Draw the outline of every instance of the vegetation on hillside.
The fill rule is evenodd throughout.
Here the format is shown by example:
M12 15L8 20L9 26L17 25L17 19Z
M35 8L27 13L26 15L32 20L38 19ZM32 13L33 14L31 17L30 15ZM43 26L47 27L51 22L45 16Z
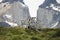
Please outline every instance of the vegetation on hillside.
M4 28L0 27L0 40L60 40L60 29L51 29L45 28L47 29L40 29L36 30L25 28L27 29L18 27L10 28Z

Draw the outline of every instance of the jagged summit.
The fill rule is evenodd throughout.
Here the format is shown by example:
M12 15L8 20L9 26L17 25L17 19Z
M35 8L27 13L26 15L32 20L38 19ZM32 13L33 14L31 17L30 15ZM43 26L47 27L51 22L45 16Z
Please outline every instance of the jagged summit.
M60 13L60 4L55 0L45 0L44 3L39 6L41 8L51 9L57 11L59 11Z
M47 7L45 6L50 6L52 4L58 4L56 0L45 0L43 4L38 7L45 8Z

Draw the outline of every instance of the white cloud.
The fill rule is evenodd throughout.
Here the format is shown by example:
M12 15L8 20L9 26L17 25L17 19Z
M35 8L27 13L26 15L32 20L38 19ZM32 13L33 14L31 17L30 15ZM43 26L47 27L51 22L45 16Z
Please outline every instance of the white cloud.
M3 1L1 0L0 0L1 3Z
M37 12L38 6L42 4L45 0L24 0L24 2L29 8L30 13L31 17L36 17L37 16Z

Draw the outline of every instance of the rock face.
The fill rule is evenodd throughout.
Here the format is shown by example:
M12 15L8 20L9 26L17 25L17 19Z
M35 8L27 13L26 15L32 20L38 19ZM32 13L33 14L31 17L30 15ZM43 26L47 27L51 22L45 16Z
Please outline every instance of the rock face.
M56 0L45 0L43 4L38 7L45 8L46 6L50 6L52 4L57 4Z
M27 25L28 23L28 18L30 17L28 8L23 2L23 0L3 0L0 4L0 20L1 24L3 22L5 22L11 26L16 26ZM7 26L7 25L6 24L6 26Z
M60 21L60 7L59 9L60 5L60 4L57 3L56 0L45 0L45 2L41 5L39 7L37 14L37 25L40 26L42 27L40 28L58 28Z

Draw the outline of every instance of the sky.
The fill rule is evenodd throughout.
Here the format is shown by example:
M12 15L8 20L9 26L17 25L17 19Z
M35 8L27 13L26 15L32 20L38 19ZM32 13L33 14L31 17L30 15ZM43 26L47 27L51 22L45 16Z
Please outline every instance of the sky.
M42 4L45 0L23 0L26 5L28 6L30 15L32 17L36 17L37 15L37 11L39 7L38 6ZM60 3L60 0L57 0L58 3ZM1 3L2 0L0 0Z

